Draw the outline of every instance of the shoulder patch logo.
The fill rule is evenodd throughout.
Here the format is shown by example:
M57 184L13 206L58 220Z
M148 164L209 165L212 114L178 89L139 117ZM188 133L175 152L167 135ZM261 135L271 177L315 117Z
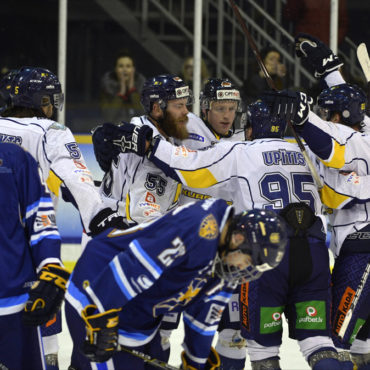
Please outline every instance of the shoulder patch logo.
M204 239L213 240L217 238L219 233L219 229L217 221L213 215L214 214L209 214L202 220L200 225L199 232L199 236Z
M57 122L53 122L53 124L49 126L49 128L48 129L63 130L63 131L67 129L66 128L65 125L61 124Z

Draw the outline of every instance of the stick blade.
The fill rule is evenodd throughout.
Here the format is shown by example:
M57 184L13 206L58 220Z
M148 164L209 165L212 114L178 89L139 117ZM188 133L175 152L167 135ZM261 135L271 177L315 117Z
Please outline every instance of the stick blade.
M357 57L358 59L365 76L367 82L370 82L370 59L368 53L367 48L365 43L361 43L357 48Z

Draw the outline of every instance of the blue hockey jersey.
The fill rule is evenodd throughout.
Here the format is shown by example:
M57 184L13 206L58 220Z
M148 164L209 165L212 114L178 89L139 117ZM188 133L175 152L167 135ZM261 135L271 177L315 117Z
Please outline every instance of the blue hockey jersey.
M183 312L185 327L184 347L190 359L205 364L223 310L230 298L235 287L214 276L212 270L221 232L232 208L223 200L210 199L205 201L179 207L156 221L140 225L127 230L110 229L90 241L77 263L69 283L66 299L79 313L87 305L93 303L102 311L122 307L119 318L119 343L126 346L134 347L146 344L154 337L164 314Z
M60 255L60 237L55 222L55 214L51 198L41 183L37 164L31 155L15 144L0 143L0 233L1 247L0 270L0 316L15 313L21 311L28 296L27 292L32 284L36 279L37 272L47 263L54 263L61 264Z

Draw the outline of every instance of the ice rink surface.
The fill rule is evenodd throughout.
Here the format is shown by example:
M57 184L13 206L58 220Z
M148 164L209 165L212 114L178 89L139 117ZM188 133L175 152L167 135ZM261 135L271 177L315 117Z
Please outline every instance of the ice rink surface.
M280 365L283 370L301 370L310 369L310 368L302 356L297 343L293 340L287 337L287 330L288 328L286 323L283 324L283 343L281 347L280 358ZM72 352L72 344L65 321L63 323L63 330L62 334L59 334L60 349L59 356L59 366L60 370L67 370L69 365L71 350ZM171 354L169 363L174 366L180 366L180 354L182 350L181 344L183 339L183 329L181 325L177 330L172 333L171 338ZM245 369L251 369L250 362L248 358L247 359ZM136 370L134 369L128 369L122 368L122 370Z
M288 337L288 327L285 321L283 323L283 343L280 352L280 365L283 370L305 370L310 368L300 352L297 342L289 338ZM72 349L72 343L65 320L63 309L63 332L59 336L59 343L60 347L59 354L59 366L60 370L67 370L70 363L70 357ZM182 350L181 344L183 339L184 334L182 325L180 325L178 329L173 332L171 336L171 354L169 363L174 366L180 366L180 354ZM72 262L77 260L81 252L80 246L75 244L68 244L62 246L62 259L67 265ZM247 358L245 369L251 369L249 358ZM122 370L136 370L134 369L128 369L122 368Z

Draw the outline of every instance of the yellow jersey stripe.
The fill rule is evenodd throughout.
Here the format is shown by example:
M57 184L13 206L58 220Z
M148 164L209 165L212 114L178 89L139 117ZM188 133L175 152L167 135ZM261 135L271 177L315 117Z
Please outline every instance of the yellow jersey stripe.
M75 139L78 144L92 144L92 136L87 134L88 135L74 135Z
M62 181L53 171L49 171L49 175L46 181L47 186L50 192L54 194L54 195L58 197L59 195L60 188Z
M172 203L173 204L177 203L181 194L182 186L182 185L183 184L179 183L178 182L175 195L174 199Z
M336 209L341 206L349 200L353 199L349 197L338 193L334 190L326 185L324 185L324 186L321 190L321 199L324 204L330 208L335 209Z
M335 141L334 140L334 144L333 153L331 157L332 158L327 161L321 160L322 162L325 166L338 169L343 167L345 163L345 145L341 145Z
M127 221L132 221L131 217L130 216L130 199L129 192L126 197L125 209L126 211L126 217Z
M213 185L217 183L216 179L211 172L207 169L198 169L200 170L189 171L185 171L179 170L179 172L182 176L185 181L186 185L193 188L205 188Z

